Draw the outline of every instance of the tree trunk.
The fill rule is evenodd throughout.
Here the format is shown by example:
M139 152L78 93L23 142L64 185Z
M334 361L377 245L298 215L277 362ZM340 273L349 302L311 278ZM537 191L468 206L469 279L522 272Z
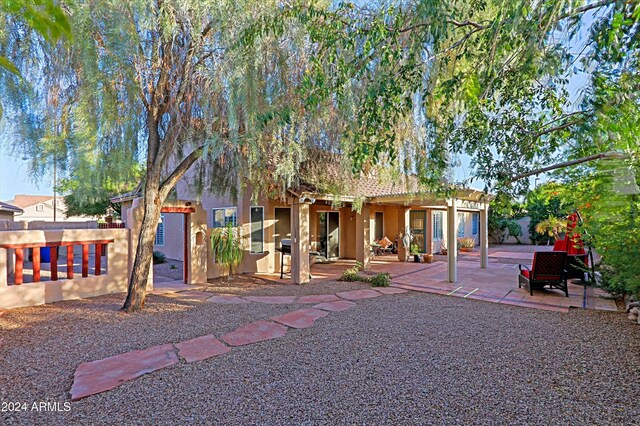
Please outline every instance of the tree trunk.
M127 312L132 312L143 309L146 292L147 283L152 262L154 242L163 202L160 198L158 188L159 182L148 182L145 189L144 206L144 213L134 260L133 268L129 283L128 294L124 305L123 310ZM153 178L148 175L147 179Z

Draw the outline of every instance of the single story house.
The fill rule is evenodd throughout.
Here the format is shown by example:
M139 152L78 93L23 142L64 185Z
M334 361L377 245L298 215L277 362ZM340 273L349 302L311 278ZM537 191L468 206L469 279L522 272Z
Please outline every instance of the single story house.
M176 188L178 200L190 200L202 206L206 213L208 228L221 228L230 223L240 227L246 253L242 263L238 269L239 273L279 273L283 263L286 274L290 272L295 283L308 282L310 264L309 253L328 259L355 259L368 266L371 244L385 237L397 242L399 259L407 259L409 249L403 246L401 235L408 230L412 237L412 244L417 244L421 253L439 253L442 248L450 248L450 281L456 281L455 270L457 237L472 237L481 248L482 267L486 267L488 242L487 229L488 204L491 197L482 191L463 187L446 197L434 193L409 190L404 183L383 183L373 176L356 179L354 191L358 196L327 194L319 192L309 185L290 190L282 199L263 198L252 200L248 189L235 201L228 197L204 193L199 197L191 191L187 182L181 180ZM157 230L155 250L163 252L170 259L183 260L187 253L185 215L178 213L163 213ZM131 193L111 199L122 206L122 217L126 220L127 210L138 195ZM283 238L291 241L291 256L284 256L279 250ZM219 270L215 273L209 272L208 279L220 274Z
M20 215L24 213L23 209L14 205L0 201L0 220L6 220L13 221L16 215Z

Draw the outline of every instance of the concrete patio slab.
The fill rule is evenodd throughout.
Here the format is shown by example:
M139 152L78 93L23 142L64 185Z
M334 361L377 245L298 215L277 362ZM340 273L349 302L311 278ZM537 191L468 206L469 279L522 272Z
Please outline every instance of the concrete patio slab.
M74 374L74 379L70 393L73 401L113 389L123 383L134 379L143 375L178 363L179 361L172 344L165 344L141 350L133 351L100 360L80 364Z
M337 296L343 299L352 300L357 300L373 298L381 296L381 293L374 290L366 289L360 290L355 290L336 293Z
M222 336L221 340L232 346L241 346L286 336L287 329L285 326L273 322L261 320L242 326L235 330Z
M305 304L315 304L325 302L337 301L341 299L335 295L331 294L326 294L322 295L312 295L302 296L298 298L298 303Z
M244 299L253 302L269 304L293 304L296 300L296 296L246 296L242 298Z
M188 363L199 361L230 352L231 349L218 340L212 335L206 335L175 344L175 347L179 350L178 355L183 358Z
M313 306L313 308L321 309L323 310L335 312L344 311L353 307L357 305L355 303L344 300L338 300L340 301L327 302L321 303Z
M327 311L311 308L297 310L280 316L270 318L274 321L292 328L301 329L307 328L313 325L317 320L330 314Z

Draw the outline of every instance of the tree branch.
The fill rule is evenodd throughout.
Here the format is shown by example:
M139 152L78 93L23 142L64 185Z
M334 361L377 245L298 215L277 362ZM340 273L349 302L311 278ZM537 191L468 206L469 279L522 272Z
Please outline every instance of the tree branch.
M164 180L160 186L160 198L165 200L169 193L177 183L185 174L189 169L202 155L204 151L204 144L193 150L187 157L185 157L182 161L168 177Z
M516 175L508 179L505 183L509 184L521 179L556 169L564 168L600 159L625 159L629 157L626 154L613 151L609 151L577 159L555 164L553 165L537 169L524 173Z

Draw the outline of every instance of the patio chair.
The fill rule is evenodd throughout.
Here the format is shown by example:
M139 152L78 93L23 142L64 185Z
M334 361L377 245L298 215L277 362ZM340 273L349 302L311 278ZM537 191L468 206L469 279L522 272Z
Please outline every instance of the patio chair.
M569 296L565 270L567 259L567 252L561 251L555 251L553 252L535 252L531 269L524 265L519 265L520 272L519 277L519 286L529 290L530 294L533 295L533 289L541 289L548 285L552 288L557 288L563 291L568 298Z

